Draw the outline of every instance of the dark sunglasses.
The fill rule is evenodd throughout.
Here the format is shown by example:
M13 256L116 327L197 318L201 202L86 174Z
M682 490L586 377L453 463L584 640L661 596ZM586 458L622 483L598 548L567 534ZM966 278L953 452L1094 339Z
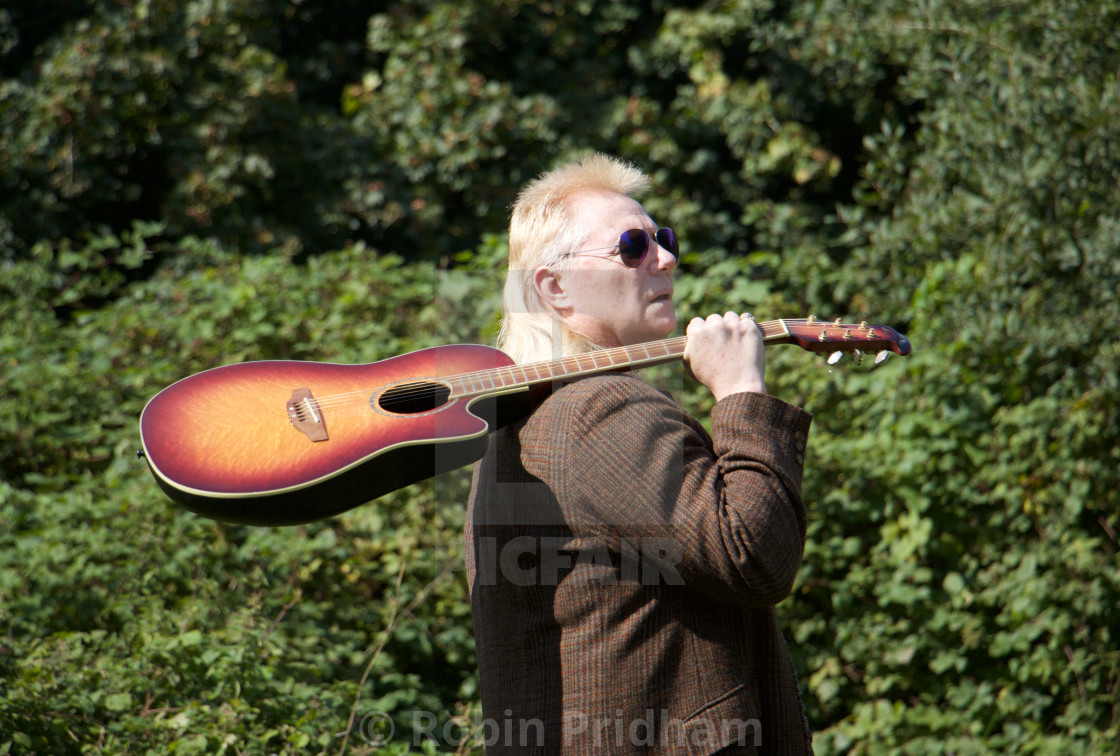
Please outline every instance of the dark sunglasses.
M641 264L650 248L650 234L644 228L625 230L620 236L618 244L607 247L582 250L571 254L579 254L617 248L621 260L627 267L636 268ZM657 228L653 235L658 245L672 254L674 258L679 258L679 244L673 229L668 227Z

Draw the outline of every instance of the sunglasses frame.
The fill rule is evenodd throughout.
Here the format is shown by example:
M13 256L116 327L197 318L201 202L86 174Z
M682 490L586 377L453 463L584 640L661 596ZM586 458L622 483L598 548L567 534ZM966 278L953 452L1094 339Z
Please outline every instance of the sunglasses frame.
M642 228L629 229L621 233L618 243L610 246L576 251L565 256L572 256L592 252L617 249L620 261L628 268L637 268L643 262L651 247L651 241L655 241L659 246L669 252L675 259L679 259L679 242L672 227L657 227L652 234L646 229ZM641 251L635 256L632 251L634 245L638 243L632 236L640 234L636 239L641 239ZM624 252L624 248L629 252Z

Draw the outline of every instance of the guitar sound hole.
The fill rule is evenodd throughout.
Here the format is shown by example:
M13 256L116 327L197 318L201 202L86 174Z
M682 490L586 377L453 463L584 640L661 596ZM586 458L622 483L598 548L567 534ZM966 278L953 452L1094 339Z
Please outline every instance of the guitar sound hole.
M378 406L384 411L397 414L416 414L431 411L445 404L450 396L450 388L446 385L434 382L414 382L395 386L381 393L377 398Z

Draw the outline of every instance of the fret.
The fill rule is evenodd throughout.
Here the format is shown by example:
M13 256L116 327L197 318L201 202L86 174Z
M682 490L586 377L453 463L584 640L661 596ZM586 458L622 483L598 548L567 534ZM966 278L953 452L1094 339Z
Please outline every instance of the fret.
M580 356L579 363L579 374L592 373L607 369L614 367L616 363L612 354L613 350L598 350Z

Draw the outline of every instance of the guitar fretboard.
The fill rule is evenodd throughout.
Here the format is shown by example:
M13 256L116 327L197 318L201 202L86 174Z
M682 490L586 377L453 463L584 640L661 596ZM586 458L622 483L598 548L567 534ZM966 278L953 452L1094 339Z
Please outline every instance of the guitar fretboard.
M551 360L456 375L443 379L451 386L451 398L469 397L559 380L566 380L621 369L649 367L679 359L684 353L687 341L685 335L662 340L592 351ZM790 331L783 319L758 323L765 341L789 337Z

